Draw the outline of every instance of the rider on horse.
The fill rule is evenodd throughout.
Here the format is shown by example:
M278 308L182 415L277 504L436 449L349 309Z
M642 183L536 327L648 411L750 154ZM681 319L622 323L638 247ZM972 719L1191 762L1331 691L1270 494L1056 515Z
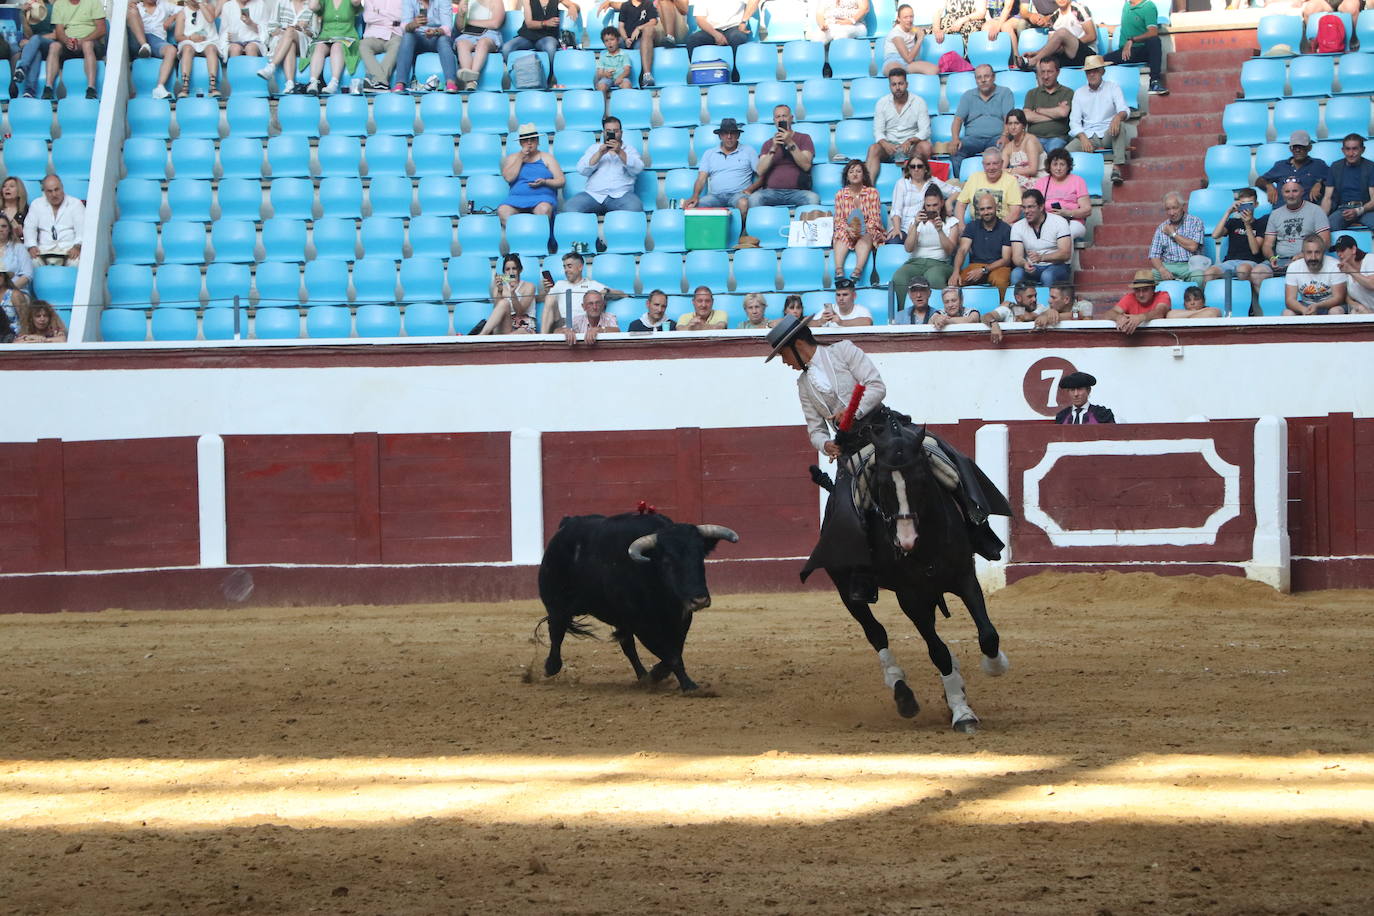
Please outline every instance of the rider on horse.
M780 354L784 362L799 373L798 394L813 446L839 463L835 487L828 501L818 543L801 575L803 580L816 568L850 569L850 598L872 604L878 595L865 525L866 506L855 505L851 483L858 456L871 442L871 432L877 425L910 426L910 418L882 404L887 390L876 367L861 349L846 339L824 344L815 339L808 326L809 320L786 316L768 333L767 340L772 349L767 361ZM1006 499L972 460L927 432L926 440L933 465L945 465L945 476L954 486L968 525L970 542L976 552L990 560L997 560L1004 545L986 522L990 514L1011 515ZM865 386L849 431L840 431L838 425L857 385Z

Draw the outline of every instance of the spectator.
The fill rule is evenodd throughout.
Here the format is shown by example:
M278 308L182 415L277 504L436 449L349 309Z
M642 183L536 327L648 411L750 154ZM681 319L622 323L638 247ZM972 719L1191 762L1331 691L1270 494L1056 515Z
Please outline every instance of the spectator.
M933 17L932 33L937 43L943 43L947 34L955 34L967 37L982 28L987 16L986 5L982 0L944 0L936 10Z
M1005 116L1015 105L1011 90L996 84L994 71L989 65L983 64L974 69L976 87L965 92L960 98L951 127L951 176L958 177L962 161L994 146L1003 132Z
M655 289L648 296L645 314L631 322L628 329L631 332L655 332L676 331L677 323L673 320L666 317L667 295L664 291Z
M447 92L457 91L457 57L451 37L452 10L448 0L403 0L402 11L403 29L392 86L393 92L404 92L410 84L417 56L421 53L437 53ZM526 0L526 22L529 22L529 4L532 0ZM508 48L517 38L508 43L502 51L509 55Z
M1076 241L1085 237L1085 221L1092 211L1091 198L1084 180L1081 176L1071 175L1073 164L1072 156L1064 148L1057 148L1047 155L1048 173L1035 181L1033 187L1044 195L1048 209L1068 220L1072 239Z
M45 301L39 300L31 304L20 316L20 333L15 339L15 343L62 343L67 341L67 331L61 318L50 304Z
M1289 147L1291 154L1289 158L1277 161L1271 168L1257 179L1256 185L1267 194L1270 204L1278 206L1281 186L1289 177L1296 177L1302 186L1305 197L1315 203L1321 202L1330 177L1328 165L1322 160L1313 158L1308 155L1312 145L1310 135L1305 130L1294 130L1290 136Z
M909 289L911 279L917 276L924 277L932 288L942 288L950 281L956 249L960 246L962 224L957 218L945 216L944 201L938 189L927 187L923 201L923 208L918 214L911 230L906 233L904 246L910 258L895 271L890 286L895 291Z
M1374 311L1374 257L1362 251L1352 236L1343 234L1335 245L1338 269L1347 277L1347 306L1350 314L1368 314Z
M1045 174L1044 167L1045 154L1037 138L1028 132L1029 123L1022 109L1013 109L1006 115L1004 132L1000 142L1006 169L1017 181L1023 190L1033 187L1037 178Z
M1092 152L1100 148L1110 147L1112 164L1111 181L1117 185L1123 181L1118 167L1125 161L1127 140L1123 125L1130 112L1119 85L1104 79L1105 62L1100 56L1092 55L1083 63L1087 84L1074 92L1069 121L1069 131L1073 138L1067 147L1070 152Z
M1211 261L1202 253L1205 227L1200 218L1188 213L1186 200L1176 190L1164 194L1163 201L1166 219L1155 229L1147 256L1154 269L1156 280L1177 279L1195 283L1201 282Z
M553 59L559 48L559 35L561 16L559 9L560 5L566 8L573 17L580 17L580 8L571 0L522 0L524 23L515 37L506 42L500 50L508 66L511 54L520 50L533 50L546 54L548 62L546 73L551 76L553 72Z
M892 204L889 210L889 228L886 238L887 242L902 242L924 206L925 192L933 186L947 203L958 194L959 188L931 175L929 163L921 159L910 159L903 168L903 175L895 185Z
M1365 143L1360 134L1352 133L1344 137L1342 143L1343 158L1332 164L1329 169L1330 182L1324 193L1322 206L1330 215L1330 230L1334 232L1348 228L1364 227L1374 230L1374 163L1364 157Z
M747 190L754 180L758 154L750 147L740 147L739 142L741 128L733 118L725 118L714 132L720 139L720 146L705 152L699 160L699 173L694 186L692 197L683 203L684 208L737 206L743 216L747 214L748 204Z
M1011 272L1011 227L997 217L997 201L990 192L979 193L975 203L977 218L966 226L953 261L953 272L949 281L953 286L990 284L996 287L1000 298L1005 298Z
M22 5L25 36L17 65L12 61L13 72L9 96L15 97L17 89L22 89L24 98L33 98L37 94L40 65L46 58L54 41L54 25L52 21L53 5L37 0L24 0ZM44 98L53 98L50 81Z
M652 0L604 0L597 10L603 13L612 8L618 10L619 16L618 29L621 43L625 48L639 51L641 62L640 87L649 88L655 85L652 69L655 46L662 42L667 43L659 13Z
M950 324L977 323L981 321L978 310L970 310L965 308L962 290L956 286L947 286L942 292L942 308L932 318L930 323L938 331Z
M220 55L219 46L220 39L216 23L217 15L212 0L183 0L178 4L181 8L174 19L174 35L177 45L181 76L176 96L185 99L190 93L190 83L194 58L200 56L205 59L209 76L209 93L211 97L219 97L220 93L217 85ZM53 65L50 57L49 69L51 75Z
M617 332L619 328L616 318L605 310L606 300L604 294L598 290L590 290L583 296L581 312L574 316L570 326L564 326L563 332L568 345L576 344L576 334L582 334L586 343L590 345L595 343L599 334L603 332Z
M1055 0L1022 0L1020 11L1021 18L1033 28L1049 30L1057 11Z
M1019 35L1026 23L1019 15L1021 0L986 0L986 18L983 31L991 44L999 34L1006 34L1010 40L1010 61L1017 60Z
M25 241L30 257L36 262L40 260L47 264L75 265L80 259L85 212L82 202L66 195L60 177L50 173L42 181L44 201L33 205L25 222Z
M749 206L815 206L820 204L820 197L811 188L811 173L815 152L814 142L809 135L796 131L792 111L788 105L778 105L773 108L773 119L776 131L774 136L764 142L756 162L757 179L750 187Z
M1308 20L1310 16L1341 12L1351 16L1353 23L1360 14L1362 5L1367 6L1367 1L1362 4L1361 0L1294 0L1292 6L1298 8L1302 17L1305 33Z
M784 299L783 314L780 318L769 322L769 327L776 327L783 318L790 315L800 320L805 319L805 315L802 297L796 294L790 294Z
M9 176L0 185L0 215L6 216L16 224L16 228L22 229L29 209L27 189L22 180L14 176Z
M754 40L748 23L758 9L758 0L703 0L693 7L698 30L686 37L686 45L689 55L697 47L711 45L736 47Z
M1149 95L1168 95L1169 91L1162 82L1163 51L1159 35L1157 6L1152 0L1127 0L1122 9L1116 33L1118 48L1105 55L1106 60L1114 64L1146 62L1149 75Z
M1044 46L1035 52L1022 57L1021 69L1031 71L1044 59L1056 59L1062 66L1075 67L1083 66L1096 44L1097 36L1095 25L1087 8L1074 0L1055 0L1056 11L1050 26L1051 31Z
M1072 249L1072 239L1067 221L1062 217L1046 211L1042 193L1033 189L1025 192L1022 198L1024 217L1012 225L1011 234L1013 270L1010 279L1013 284L1025 280L1045 286L1070 280Z
M456 81L460 90L475 90L488 57L492 52L500 52L503 43L502 28L507 13L501 0L460 0L455 9L458 25L458 33L453 44L458 68Z
M901 71L893 71L888 76L890 95L879 99L875 105L873 126L874 140L867 153L866 162L869 175L876 175L881 162L896 162L918 158L928 161L933 150L930 143L931 129L928 107L922 97L909 95L907 75Z
M766 308L766 301L762 293L756 292L749 292L744 296L743 303L746 319L737 325L735 329L744 330L766 330L773 325L765 318Z
M1091 303L1084 300L1075 300L1074 286L1068 283L1057 283L1050 288L1049 299L1049 308L1035 317L1033 324L1035 330L1045 330L1065 320L1084 319L1091 319L1093 315L1093 308Z
M0 344L13 342L15 338L18 329L11 321L4 309L0 309Z
M1303 241L1307 236L1315 233L1329 240L1329 218L1318 206L1307 199L1300 180L1295 176L1290 176L1282 186L1284 206L1271 212L1266 226L1262 251L1264 261L1255 265L1250 273L1252 286L1257 291L1260 284L1269 277L1283 274L1292 260L1300 255Z
M1097 384L1096 378L1087 373L1075 371L1063 377L1059 384L1059 388L1067 393L1070 399L1070 405L1062 409L1054 418L1054 423L1063 425L1112 424L1117 422L1112 411L1104 406L1089 403L1092 388Z
M832 260L837 278L843 275L843 266L851 250L855 253L856 263L848 278L857 281L863 276L863 269L875 245L881 243L886 234L881 221L881 203L878 191L874 188L868 171L864 163L852 158L843 168L844 185L836 192L833 210Z
M87 87L85 93L87 99L97 99L97 79L98 63L105 56L108 27L103 3L99 0L53 0L51 7L51 22L54 27L53 42L48 46L47 71L43 98L52 99L54 82L65 60L82 58ZM214 94L213 74L211 85ZM213 21L209 27L213 33Z
M669 47L685 41L690 29L687 17L689 10L689 0L658 0L657 4L660 20L659 35Z
M1340 270L1336 260L1326 254L1327 243L1325 237L1313 234L1303 238L1300 258L1295 258L1287 269L1285 277L1285 305L1284 316L1302 316L1328 314L1337 315L1346 313L1345 304L1347 296L1347 275Z
M814 26L808 30L807 36L810 40L828 43L836 38L868 39L868 28L864 21L870 9L869 0L816 0L812 5L814 12Z
M496 209L503 228L511 215L518 213L531 213L548 216L552 220L557 201L557 189L564 187L566 179L560 166L552 154L539 148L540 136L538 129L532 122L520 125L514 136L518 144L518 150L505 156L501 162L501 174L511 187L508 196Z
M996 308L989 311L982 316L982 322L988 325L991 339L994 344L1000 344L1003 335L1001 324L1005 322L1018 323L1032 323L1050 310L1048 303L1041 303L1037 296L1037 287L1034 281L1022 280L1016 283L1013 289L1013 298L1009 301L1004 301Z
M602 29L601 38L605 46L598 57L594 74L595 88L603 92L608 99L612 90L617 88L624 89L632 88L630 77L632 68L629 55L620 46L621 37L617 28L609 26Z
M534 333L537 328L534 309L536 290L533 283L522 279L523 263L518 253L510 253L505 256L502 263L502 272L493 277L490 292L493 310L478 334L482 335L527 333Z
M1225 249L1218 248L1219 263L1207 269L1203 276L1205 280L1217 279L1226 274L1234 275L1237 279L1249 280L1254 265L1263 261L1263 242L1268 220L1268 216L1254 217L1258 194L1253 188L1248 187L1235 190L1233 204L1220 218L1212 233L1213 239L1220 243L1225 238ZM1224 260L1221 254L1224 249Z
M1115 322L1118 330L1124 334L1134 334L1138 328L1151 320L1167 316L1170 310L1171 298L1167 292L1156 291L1156 281L1154 272L1147 270L1137 270L1131 285L1131 292L1125 295L1107 311L1105 317Z
M643 211L643 204L634 190L637 176L644 170L644 163L639 153L624 141L622 124L618 118L609 116L602 119L602 137L584 152L577 164L578 172L587 178L585 189L564 202L562 209L566 212L594 213L600 215L619 210Z
M11 282L12 276L8 270L0 269L0 313L5 315L12 334L18 334L21 328L20 316L27 306L28 300L24 293L14 288Z
M623 298L625 293L607 287L598 281L584 276L585 259L578 252L570 252L561 258L566 278L550 285L545 279L545 306L541 322L541 333L550 333L565 324L562 309L566 307L566 315L575 316L582 313L582 301L587 292L594 290L602 292L606 298Z
M714 308L714 296L709 287L702 285L695 288L693 295L693 311L681 315L676 321L679 330L689 331L724 330L727 326L728 320L725 312Z
M894 72L917 73L935 75L939 72L937 65L920 59L920 48L925 35L924 31L914 26L914 12L912 6L904 3L897 8L894 25L887 35L882 47L884 55L880 69L881 75L887 76Z
M1029 130L1040 142L1046 154L1065 147L1068 143L1070 115L1074 92L1058 82L1060 67L1055 59L1042 60L1036 67L1037 85L1026 93L1023 110L1029 123Z
M299 59L304 56L309 45L318 31L318 26L310 0L278 0L268 33L269 64L257 71L257 75L270 83L278 65L282 68L285 78L282 94L297 93L299 85L295 78ZM402 0L403 20L409 15L411 20L402 25L405 32L423 26L424 20L414 13L414 0ZM397 58L399 62L405 47L404 33ZM393 88L397 91L402 91L402 83L398 81ZM445 59L441 50L439 59ZM400 76L399 65L396 76Z
M165 0L131 0L126 17L127 42L131 57L148 58L156 55L161 61L156 84L151 92L153 98L164 99L171 96L166 84L176 63L177 51L175 44L167 39L167 29L170 24L175 28L176 6ZM21 72L16 72L16 79L23 79Z
M911 280L908 290L908 306L897 313L893 324L923 325L932 323L934 316L939 313L939 309L932 309L929 302L930 292L930 286L924 277L917 276Z
M270 11L267 7L267 0L226 0L219 9L220 31L219 53L222 59L240 56L263 57L266 52L266 35Z
M27 293L30 288L34 272L33 260L24 246L21 233L9 218L0 213L0 268L10 273L12 286Z
M982 153L983 170L974 173L964 185L958 196L958 210L956 216L963 222L969 204L981 193L990 193L997 202L997 217L1011 224L1020 218L1022 207L1022 192L1019 184L1013 176L1004 171L1004 157L1000 150L991 147Z
M319 30L310 49L308 93L316 94L337 92L344 74L355 69L358 62L358 36L356 19L362 0L312 0L321 16ZM326 58L331 62L331 78L322 89L320 83ZM446 91L457 91L456 83L450 79ZM442 37L449 34L447 26L441 30ZM440 37L440 43L448 43L446 38Z
M866 307L856 304L855 282L848 277L839 277L835 279L834 294L834 302L826 304L813 322L814 326L835 328L842 327L870 326L874 324L871 312Z
M1168 317L1173 318L1213 318L1222 316L1221 309L1207 306L1204 291L1198 286L1193 285L1186 288L1183 295L1184 301L1182 309L1171 310Z
M366 74L364 88L369 91L386 91L391 85L390 81L395 68L403 33L403 0L363 0L364 29L358 47Z

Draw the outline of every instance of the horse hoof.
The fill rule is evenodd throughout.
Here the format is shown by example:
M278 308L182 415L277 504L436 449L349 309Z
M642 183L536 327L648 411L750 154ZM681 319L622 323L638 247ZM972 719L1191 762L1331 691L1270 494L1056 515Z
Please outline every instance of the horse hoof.
M977 732L978 720L975 718L966 718L954 723L952 727L957 732L964 734L973 734Z
M544 673L546 677L552 677L559 673L562 668L562 664L561 660L546 660L544 668Z
M898 680L894 686L893 693L899 715L905 718L913 718L919 713L919 704L914 694L904 681Z
M994 677L998 677L1006 673L1009 669L1009 661L1005 653L999 650L995 658L991 658L983 656L980 663L983 671L990 676Z

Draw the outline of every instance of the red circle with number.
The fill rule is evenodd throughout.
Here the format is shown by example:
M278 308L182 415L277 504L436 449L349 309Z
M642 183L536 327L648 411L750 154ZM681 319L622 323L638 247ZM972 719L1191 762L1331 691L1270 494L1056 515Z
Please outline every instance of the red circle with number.
M1060 357L1045 357L1033 363L1027 370L1023 379L1023 394L1028 405L1039 414L1052 417L1061 409L1069 404L1068 393L1058 387L1061 379L1077 370L1071 362Z

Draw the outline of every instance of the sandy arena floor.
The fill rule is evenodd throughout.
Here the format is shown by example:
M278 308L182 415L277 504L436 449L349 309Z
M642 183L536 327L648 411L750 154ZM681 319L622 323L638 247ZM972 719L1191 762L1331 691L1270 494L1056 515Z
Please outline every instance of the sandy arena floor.
M10 616L0 620L7 664L0 674L0 913L898 913L937 909L959 913L1374 913L1373 594L1336 591L1285 597L1246 581L1110 575L1040 577L995 595L990 607L1013 668L999 681L979 671L972 625L957 603L941 630L959 655L983 729L974 737L953 733L924 645L887 595L878 609L924 708L915 721L899 719L859 629L830 594L723 596L696 620L687 668L716 695L693 699L637 686L615 645L581 640L564 647L568 668L551 682L525 676L544 656L530 638L542 610L535 604Z

